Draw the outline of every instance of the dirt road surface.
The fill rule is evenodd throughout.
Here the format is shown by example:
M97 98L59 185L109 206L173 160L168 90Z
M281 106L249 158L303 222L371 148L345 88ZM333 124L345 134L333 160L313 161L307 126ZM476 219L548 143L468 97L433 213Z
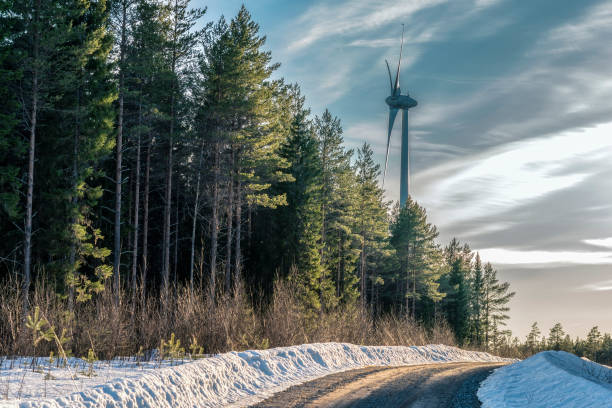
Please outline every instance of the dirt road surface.
M302 407L373 407L377 408L394 407L427 408L464 408L481 407L476 395L479 384L495 369L505 364L502 363L446 363L388 368L380 367L369 367L331 375L292 387L269 398L252 407L275 407L279 408Z

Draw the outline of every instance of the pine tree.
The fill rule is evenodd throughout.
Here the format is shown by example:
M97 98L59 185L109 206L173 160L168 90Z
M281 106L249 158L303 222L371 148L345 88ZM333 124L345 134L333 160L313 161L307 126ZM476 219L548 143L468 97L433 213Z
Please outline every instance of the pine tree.
M259 26L253 22L247 9L243 6L228 26L223 18L216 24L207 40L204 58L201 63L201 71L204 78L203 105L197 120L200 127L210 129L208 133L214 146L215 176L213 191L213 225L218 225L219 205L219 187L226 184L226 221L227 225L225 286L228 291L232 276L232 247L235 251L233 270L234 280L238 278L241 269L242 255L241 245L242 241L243 206L272 208L286 204L286 196L271 194L270 186L287 178L283 170L288 165L279 155L279 146L286 136L278 122L281 114L275 100L280 83L268 81L270 76L278 66L270 63L271 54L261 49L265 43L265 37L259 35ZM217 234L213 226L212 252L216 260ZM224 167L221 159L224 152L226 158ZM214 269L215 261L210 264Z
M556 323L550 330L547 342L549 347L555 350L561 350L563 339L565 335L564 331L562 327L561 323Z
M505 325L505 321L510 317L505 313L509 311L508 303L516 293L514 292L509 292L510 284L507 282L500 283L497 277L497 272L490 263L486 263L484 270L484 277L483 282L485 297L482 305L483 313L483 318L485 338L485 346L488 347L491 341L491 334L495 331L499 331L497 327Z
M232 91L225 96L232 101L234 121L230 143L230 148L235 157L232 177L235 184L235 251L234 278L238 279L241 271L242 253L241 249L242 229L242 206L273 208L286 205L286 197L282 194L272 194L270 188L275 183L288 179L283 170L288 165L279 154L279 146L286 136L284 127L279 123L284 107L278 107L275 98L282 83L269 81L272 72L277 69L278 64L271 64L271 52L262 50L267 37L259 35L259 25L252 21L250 14L243 5L229 26L230 40L233 46L228 52L231 56L231 67L227 73L235 82Z
M438 280L443 272L443 260L441 251L435 240L438 236L437 228L431 224L427 222L427 215L425 209L409 197L406 205L401 208L396 220L391 227L391 245L395 248L400 266L400 279L404 284L403 296L405 300L405 313L415 318L417 317L417 301L427 299L435 303L441 300L445 295L438 290L439 286Z
M463 245L454 237L444 251L446 262L449 268L449 271L442 289L447 295L444 302L444 307L448 321L455 334L457 341L461 346L467 341L469 335L470 317L470 284L469 277L471 268L472 252L467 244Z
M591 329L587 335L585 347L586 355L588 358L594 361L598 361L599 352L601 347L601 343L602 337L600 332L597 326L596 326Z
M473 337L474 341L477 345L481 345L484 341L483 330L482 331L483 319L482 306L485 295L483 281L483 271L480 256L477 252L472 270L471 285L470 295L471 293L471 310Z
M531 327L529 334L527 335L526 344L531 354L536 353L539 349L539 341L541 334L541 332L538 326L537 322L534 322Z
M282 233L284 265L295 265L296 270L293 278L297 279L304 304L316 316L322 307L329 308L334 304L333 282L324 273L321 258L322 241L321 236L322 221L321 202L321 166L318 151L318 142L314 135L308 118L309 110L304 107L304 99L299 93L299 89L294 87L292 91L292 108L293 116L289 138L281 149L281 154L289 163L288 171L294 181L286 181L280 184L280 192L286 194L288 205L279 209L280 229Z
M350 303L355 300L358 292L355 286L358 280L355 272L359 251L353 247L352 242L360 239L353 231L356 221L354 209L357 201L354 170L351 165L352 150L345 150L343 146L343 132L340 121L337 117L333 117L327 109L320 117L315 117L314 128L319 144L319 152L322 170L322 208L323 222L321 235L323 243L322 258L325 269L325 274L335 279L336 295L339 299L344 298L344 301Z
M369 275L369 271L374 274L376 270L375 260L379 260L386 245L385 241L389 232L387 213L388 208L384 200L384 190L378 185L378 178L381 173L380 166L373 161L373 152L369 144L364 142L363 146L357 151L358 157L356 162L358 199L355 211L358 216L355 229L359 236L359 271L360 295L362 306L367 304L367 285L369 280L372 284L371 288L381 278L374 275ZM375 297L372 289L370 295L370 302Z

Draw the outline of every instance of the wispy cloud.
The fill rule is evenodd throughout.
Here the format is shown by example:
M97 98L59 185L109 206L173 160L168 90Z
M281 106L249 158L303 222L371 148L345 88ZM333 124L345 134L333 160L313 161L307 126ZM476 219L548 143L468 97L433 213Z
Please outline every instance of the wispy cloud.
M574 186L587 178L591 174L584 170L572 172L571 167L575 160L584 160L597 159L598 154L606 154L612 157L612 123L597 126L587 131L570 131L554 137L546 137L518 142L463 157L420 173L415 176L417 187L416 194L426 206L434 211L445 225L471 218L502 212L556 191Z
M588 244L599 247L612 248L612 237L608 238L600 239L586 239L582 241Z
M408 29L404 36L404 45L419 44L423 44L434 40L438 27L437 25L424 27L412 27ZM372 47L376 48L385 47L398 47L399 43L399 37L388 37L386 38L363 38L357 39L348 43L349 46L358 47Z
M582 19L565 24L550 31L549 34L540 40L534 52L557 54L578 51L582 51L584 44L598 45L601 38L610 33L612 26L612 4L609 2L605 2L593 7Z
M448 0L416 0L399 2L388 0L377 2L373 2L369 0L357 0L349 2L334 3L334 5L320 4L312 7L298 20L298 24L309 25L308 30L289 44L289 49L295 51L308 46L322 39L341 34L345 35L358 33L374 29L384 24L401 19L406 20L417 12L446 2Z
M481 257L489 262L498 265L531 265L540 267L544 264L551 266L555 266L561 264L582 264L593 265L612 264L612 252L584 252L562 251L520 251L501 248L487 248L479 250ZM612 286L599 286L599 289L592 290L612 290ZM612 281L606 283L611 285Z
M612 280L608 280L608 281L599 282L582 286L580 289L588 291L594 291L598 292L603 291L612 291Z

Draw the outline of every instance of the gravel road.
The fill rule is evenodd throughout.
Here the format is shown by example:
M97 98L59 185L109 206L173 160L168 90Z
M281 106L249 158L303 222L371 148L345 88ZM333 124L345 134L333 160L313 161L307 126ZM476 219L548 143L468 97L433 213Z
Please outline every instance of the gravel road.
M392 407L435 408L441 407L462 408L481 407L476 395L479 384L495 369L505 364L501 363L445 363L424 365L395 367L391 368L371 367L335 374L292 387L269 398L252 407L276 407L280 408L299 407L373 407L377 408Z

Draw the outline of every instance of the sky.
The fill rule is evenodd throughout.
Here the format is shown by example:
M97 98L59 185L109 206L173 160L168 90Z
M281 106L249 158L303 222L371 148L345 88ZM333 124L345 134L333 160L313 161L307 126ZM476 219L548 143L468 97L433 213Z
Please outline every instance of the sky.
M455 236L493 264L502 280L509 281L514 292L508 326L516 336L524 337L535 320L545 334L556 321L571 335L584 337L592 326L598 325L601 331L612 332L612 0L545 0L523 1L499 0L318 0L313 1L245 0L245 4L261 27L274 61L282 64L275 75L300 84L314 115L328 109L342 120L346 145L355 149L365 141L372 145L378 162L384 165L388 108L384 101L390 92L385 59L394 67L397 63L402 25L406 26L400 83L403 94L408 91L420 104L410 112L411 196L427 209L430 221L438 226L442 245ZM385 183L388 199L399 199L400 121L398 116L391 143L389 170ZM195 0L192 4L209 7L206 19L215 20L221 15L232 18L244 2L231 0Z

